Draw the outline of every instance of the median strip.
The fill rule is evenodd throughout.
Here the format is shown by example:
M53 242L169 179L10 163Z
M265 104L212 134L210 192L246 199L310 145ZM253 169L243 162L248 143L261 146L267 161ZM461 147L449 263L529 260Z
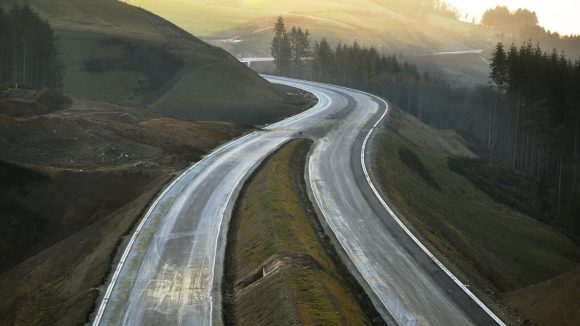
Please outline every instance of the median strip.
M269 325L283 320L286 324L384 324L362 289L341 263L336 253L324 235L305 190L304 173L305 159L311 144L310 140L301 139L289 142L264 162L245 185L235 208L228 237L224 279L224 317L226 324L251 325Z

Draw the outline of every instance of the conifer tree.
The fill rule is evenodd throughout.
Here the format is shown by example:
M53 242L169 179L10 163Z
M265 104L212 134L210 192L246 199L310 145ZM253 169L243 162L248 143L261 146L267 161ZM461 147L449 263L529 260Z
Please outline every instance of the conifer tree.
M56 39L48 23L40 17L26 5L20 6L15 3L8 14L0 13L0 81L11 84L32 87L60 87L62 82L62 66L59 59L59 53L56 43Z
M280 16L277 21L275 25L274 32L275 34L272 42L271 49L271 53L274 59L274 62L276 66L276 73L282 75L288 75L290 71L292 62L292 51L290 42L290 38L288 35L283 18Z

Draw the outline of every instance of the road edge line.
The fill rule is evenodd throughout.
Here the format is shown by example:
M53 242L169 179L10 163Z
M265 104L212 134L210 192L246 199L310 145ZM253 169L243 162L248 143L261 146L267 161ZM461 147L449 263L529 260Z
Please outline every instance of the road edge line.
M186 175L200 164L206 159L215 155L225 149L244 139L254 135L258 133L258 131L254 131L250 133L220 146L205 156L199 161L190 167L171 182L155 200L150 206L146 213L133 233L130 240L125 249L118 263L104 295L100 302L99 307L92 323L93 326L99 326L108 302L129 254L132 249L134 243L151 215L163 197Z
M506 324L496 315L472 292L448 269L430 252L402 222L384 200L372 182L366 166L366 150L367 144L372 134L387 115L389 111L389 104L383 99L375 95L360 91L356 91L366 95L367 95L380 101L385 105L385 111L382 115L372 127L367 134L363 142L361 152L361 163L365 177L374 194L389 214L421 250L451 279L481 308L499 325L506 326Z

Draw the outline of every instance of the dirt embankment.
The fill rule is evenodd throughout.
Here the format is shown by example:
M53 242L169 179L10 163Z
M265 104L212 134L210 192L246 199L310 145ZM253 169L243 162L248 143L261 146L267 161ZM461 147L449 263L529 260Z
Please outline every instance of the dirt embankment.
M92 309L100 285L109 271L114 254L123 237L130 231L151 201L167 182L184 168L218 145L247 131L248 127L222 122L189 122L170 118L142 110L95 102L77 100L73 102L56 94L43 91L23 90L0 93L0 230L0 288L3 294L0 300L0 325L76 325L84 323Z
M237 203L228 237L224 281L224 318L228 325L270 325L274 324L295 325L345 325L384 324L367 296L341 263L330 243L326 240L305 190L304 174L305 158L312 141L302 139L288 143L262 164L246 184Z

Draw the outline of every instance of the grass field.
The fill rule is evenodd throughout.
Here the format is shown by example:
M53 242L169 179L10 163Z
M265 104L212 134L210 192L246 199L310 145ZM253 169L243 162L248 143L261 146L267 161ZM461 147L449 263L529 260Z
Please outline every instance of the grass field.
M463 176L451 171L448 166L448 158L452 155L441 146L437 151L433 145L421 146L421 139L415 137L412 142L405 135L416 135L411 124L400 122L408 119L406 115L395 112L386 132L377 139L376 176L384 191L414 229L438 254L459 275L477 292L481 291L495 297L545 281L576 269L580 266L580 248L564 235L546 225L503 204L498 203ZM401 148L406 148L414 152L440 189L429 184L419 174L401 161L398 152ZM578 304L571 302L553 302L551 308L564 304ZM433 137L424 138L426 145L433 141ZM568 319L576 317L568 315ZM514 302L511 298L507 303Z
M226 302L224 316L229 323L240 325L270 325L274 324L295 325L362 325L374 322L380 324L380 319L362 290L357 288L356 282L337 262L337 258L328 242L321 240L321 231L304 189L304 162L311 140L296 140L287 144L265 162L247 183L238 201L233 218L228 241L225 282Z
M276 92L274 88L223 50L210 46L165 20L142 9L114 0L28 0L29 5L52 25L57 35L61 53L66 69L64 79L64 92L68 95L126 105L142 107L149 106L158 111L178 117L203 120L216 120L233 113L228 120L240 122L241 112L253 108L245 117L245 122L264 123L266 119L262 115L279 118L285 114L278 112L289 109L284 103L284 95ZM165 53L165 58L173 57L181 63L181 68L176 72L151 81L144 65L130 68L118 67L105 71L89 71L86 62L92 60L108 60L112 62L121 62L127 58L127 49L119 45L119 41L131 47L141 48L135 53ZM162 65L159 59L152 58L148 66ZM142 84L150 84L155 82L155 87L144 88ZM230 91L231 84L236 84L235 90Z

